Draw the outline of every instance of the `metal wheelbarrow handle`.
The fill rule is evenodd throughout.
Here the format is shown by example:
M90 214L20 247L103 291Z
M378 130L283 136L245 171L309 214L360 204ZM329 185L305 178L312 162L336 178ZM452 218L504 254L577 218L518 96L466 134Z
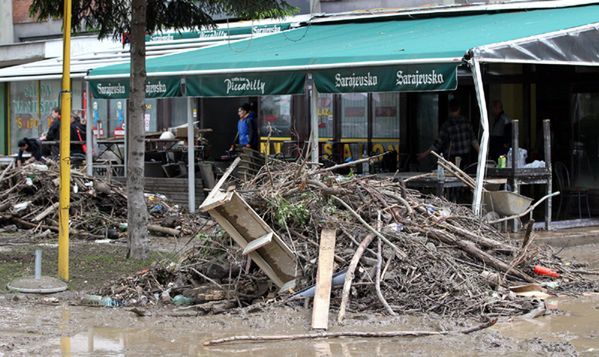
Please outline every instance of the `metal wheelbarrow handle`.
M527 210L520 214L506 217L496 220L488 222L489 224L493 224L498 223L505 221L510 220L524 216L534 210L536 207L547 199L551 197L559 195L560 193L561 192L557 191L550 194L546 195L540 199L535 203L528 208Z

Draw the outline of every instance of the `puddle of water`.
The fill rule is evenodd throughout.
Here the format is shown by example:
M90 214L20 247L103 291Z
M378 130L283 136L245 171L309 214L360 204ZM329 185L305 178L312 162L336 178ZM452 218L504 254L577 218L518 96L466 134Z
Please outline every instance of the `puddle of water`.
M341 356L345 357L356 356L385 356L396 355L404 351L419 355L463 356L463 348L456 343L450 347L442 342L443 337L429 337L425 339L412 338L382 339L350 339L312 340L269 342L250 344L231 344L206 348L201 344L208 339L207 334L197 331L172 331L139 329L121 330L106 328L90 328L88 332L69 337L63 337L54 343L49 353L64 356L89 356L106 355L113 356L140 355L182 355L205 356L259 356L263 357L288 356L313 356L318 357ZM232 331L231 334L245 334L241 331Z
M580 353L599 354L599 294L578 298L560 298L557 303L562 313L530 320L515 318L513 322L499 324L485 335L434 336L422 338L361 339L353 338L341 338L325 340L307 340L219 345L207 348L201 344L206 340L225 336L255 334L259 335L305 333L303 325L271 326L267 331L256 329L250 324L244 327L239 325L225 329L207 325L200 320L193 323L181 323L174 319L166 323L145 325L141 328L113 328L110 323L101 327L92 327L81 333L52 340L42 348L45 355L78 356L100 356L157 355L174 356L183 355L206 356L314 356L318 357L339 356L385 356L402 354L425 355L462 356L466 352L471 355L506 354L517 354L522 348L502 337L492 335L498 332L517 341L539 338L549 342L570 342ZM62 332L71 318L65 310L58 327ZM414 329L409 324L402 326L387 325L384 330L401 330ZM371 325L368 329L381 329ZM511 346L500 346L506 342Z
M494 329L509 337L520 339L529 339L538 337L551 342L563 342L568 341L581 353L585 352L595 354L599 354L599 294L595 294L576 298L560 298L555 301L561 313L554 315L550 315L531 320L526 320L519 318L512 322L497 325Z

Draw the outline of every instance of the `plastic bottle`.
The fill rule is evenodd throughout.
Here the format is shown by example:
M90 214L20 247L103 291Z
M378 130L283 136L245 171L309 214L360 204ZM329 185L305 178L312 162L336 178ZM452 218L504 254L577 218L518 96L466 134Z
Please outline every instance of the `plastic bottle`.
M507 159L505 155L500 155L498 159L498 168L506 168L507 164Z
M445 176L444 169L441 165L439 161L438 163L437 170L437 178L440 182L441 181L445 180ZM441 157L443 157L443 154L441 154Z
M96 305L101 305L102 297L103 296L97 295L86 295L83 297L83 301L85 304Z
M183 295L176 295L176 296L172 298L172 303L175 305L189 305L193 303L193 299L185 296Z
M362 163L362 173L366 175L367 173L368 175L370 171L369 166L369 161L366 161ZM369 157L368 152L366 148L364 148L363 154L362 158L366 158Z

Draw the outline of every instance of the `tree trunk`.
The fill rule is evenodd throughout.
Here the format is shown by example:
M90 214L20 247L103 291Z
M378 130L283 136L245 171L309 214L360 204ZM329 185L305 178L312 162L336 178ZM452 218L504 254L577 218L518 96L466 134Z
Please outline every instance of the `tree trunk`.
M128 258L147 259L149 242L147 226L148 215L144 197L144 167L145 145L144 139L145 131L143 116L145 109L144 101L145 95L146 68L145 61L145 32L147 3L143 0L132 0L130 49L131 65L131 88L128 106L128 115L126 120L127 150L127 183L128 205Z

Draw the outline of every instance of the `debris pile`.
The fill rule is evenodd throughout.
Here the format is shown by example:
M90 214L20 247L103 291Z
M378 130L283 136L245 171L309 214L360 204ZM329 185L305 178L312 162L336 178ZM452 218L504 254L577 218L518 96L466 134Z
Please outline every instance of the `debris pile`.
M51 232L58 232L59 178L58 167L34 164L22 167L8 168L2 172L3 177L0 183L0 227L15 227L43 232L42 236L46 237ZM71 170L70 212L71 235L87 239L116 239L124 235L127 228L127 198L125 188L119 184L114 184L96 177L90 177L76 170ZM190 234L198 229L194 220L184 218L184 212L162 195L145 195L150 217L149 231L169 235Z
M340 176L333 173L338 167L312 169L304 162L291 163L271 161L250 181L236 182L237 191L288 246L297 258L295 288L282 292L285 301L303 301L302 289L315 286L320 236L324 228L337 229L334 259L336 276L344 277L344 289L333 289L330 303L343 311L385 311L390 314L431 313L448 316L503 316L527 313L536 307L529 298L520 297L509 287L539 282L550 278L534 276L534 266L542 266L560 273L561 282L584 280L579 273L557 258L549 248L538 248L532 245L532 224L528 225L524 241L513 241L474 215L470 209L433 196L424 196L405 187L404 183L370 176ZM219 312L225 306L245 306L273 295L276 291L271 281L270 290L266 276L254 265L250 268L248 260L226 235L213 236L202 232L199 247L193 249L177 263L161 262L134 276L112 282L101 292L133 304L153 304L174 302L178 294L188 297L198 311L210 312L214 302L206 299L205 289L218 289ZM213 274L214 266L220 267L220 275ZM230 193L231 187L222 187Z
M218 313L240 305L248 305L269 294L272 283L258 270L247 271L247 262L231 244L228 237L221 232L209 235L202 233L195 238L199 243L182 255L177 264L167 259L154 263L148 268L128 277L121 278L108 284L97 293L108 296L124 305L136 305L141 306L161 304L187 305L192 304L196 305L196 310L208 313Z
M417 191L407 189L402 182L370 177L346 177L333 174L334 168L310 170L301 163L273 163L240 189L243 195L299 257L298 275L304 279L300 286L310 286L315 283L319 236L323 228L330 227L337 229L335 271L352 270L351 261L360 258L351 287L351 308L358 310L385 310L392 313L428 312L452 316L480 315L497 316L523 313L531 309L530 300L517 298L507 287L537 282L533 269L536 264L560 271L562 279L571 280L580 279L579 275L571 272L548 248L542 249L533 247L530 229L524 243L509 241L506 236L493 227L484 223L467 208L434 196L423 196ZM337 290L332 297L334 305L342 296ZM366 247L361 257L355 256L360 245Z

